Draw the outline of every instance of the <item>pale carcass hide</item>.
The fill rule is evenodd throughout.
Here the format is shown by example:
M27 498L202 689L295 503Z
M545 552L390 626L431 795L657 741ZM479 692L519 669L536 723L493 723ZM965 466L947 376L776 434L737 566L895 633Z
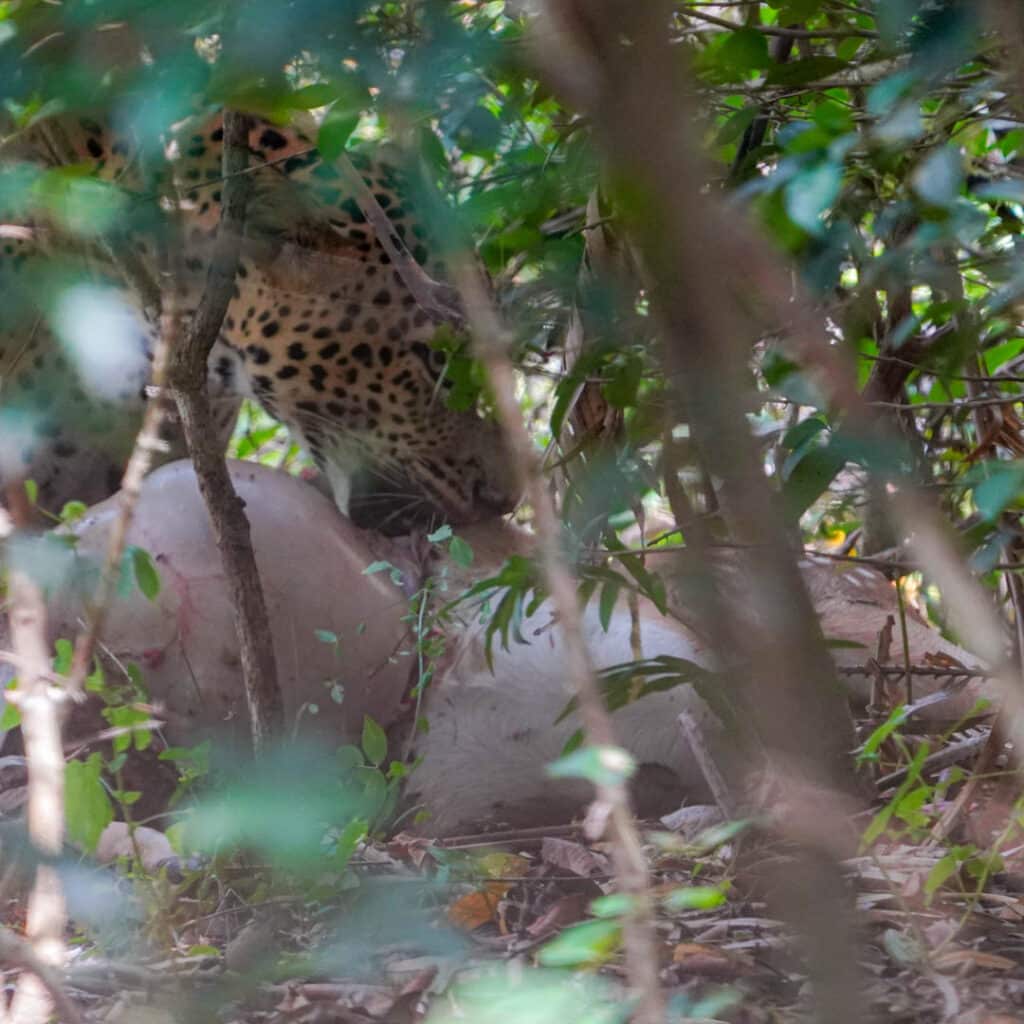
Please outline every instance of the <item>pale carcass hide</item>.
M359 530L339 515L331 502L305 482L250 463L231 463L231 474L251 521L253 542L267 597L290 734L324 734L334 743L357 741L366 714L404 740L415 716L402 695L417 675L407 617L409 596L419 585L421 559L413 544ZM429 813L424 829L439 835L484 824L537 825L566 820L581 809L589 794L587 785L549 779L545 769L577 727L574 716L555 724L569 697L559 630L546 603L521 628L527 643L493 644L493 671L488 667L479 615L468 611L448 629L446 652L423 701L429 730L415 741L420 761L409 782L407 795ZM128 542L149 551L162 575L162 592L152 603L136 591L115 601L107 622L104 645L116 661L141 664L152 700L163 707L167 743L188 746L211 734L245 739L248 730L232 613L218 555L190 465L176 462L153 473L145 483ZM704 797L703 778L676 722L683 710L712 738L718 733L711 711L689 686L682 685L630 704L613 715L618 739L645 766L638 789L643 811L670 810L686 797ZM827 636L865 645L836 652L841 663L862 664L877 652L878 634L896 608L895 594L884 578L870 570L811 565L806 577ZM643 658L669 655L709 667L711 654L692 629L640 601L640 632ZM584 616L587 641L598 669L633 660L630 611L621 600L605 632L593 601ZM499 521L458 531L476 553L472 574L481 579L529 542L523 533ZM75 529L82 556L101 557L118 510L116 497L93 508ZM971 658L913 614L909 623L911 661L921 664L928 653L943 652L969 665ZM53 635L72 636L80 606L66 598L53 603ZM364 575L364 568L385 559L402 571L403 585L395 585L387 571ZM982 687L974 682L957 699L957 707L972 706ZM903 661L897 625L890 653L895 664ZM449 583L466 576L449 564ZM454 584L438 603L458 592Z

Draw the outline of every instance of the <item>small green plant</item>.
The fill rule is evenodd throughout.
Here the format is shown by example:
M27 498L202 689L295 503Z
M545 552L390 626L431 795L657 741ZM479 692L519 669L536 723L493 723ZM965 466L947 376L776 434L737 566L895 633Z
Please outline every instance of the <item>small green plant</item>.
M402 761L388 760L389 745L385 730L367 715L364 719L360 744L343 746L338 749L336 762L341 784L355 801L359 818L365 820L369 832L379 831L389 823L396 810L402 783L408 773L408 766Z

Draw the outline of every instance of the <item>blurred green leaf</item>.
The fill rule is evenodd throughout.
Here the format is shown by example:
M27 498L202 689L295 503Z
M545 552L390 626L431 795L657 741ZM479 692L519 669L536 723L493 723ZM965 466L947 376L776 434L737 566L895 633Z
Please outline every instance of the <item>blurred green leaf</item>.
M824 217L840 193L844 172L840 165L832 162L825 162L816 165L801 173L786 185L786 209L792 219L811 234L820 234L824 229Z
M636 766L631 756L623 749L612 747L587 747L576 751L548 765L547 771L551 776L559 778L582 778L596 785L615 785L623 783L634 774Z
M586 965L596 965L607 961L617 950L621 941L621 927L616 921L602 919L571 926L541 948L537 956L539 963L547 967L576 967Z
M984 479L974 487L974 500L980 514L989 522L994 522L1008 505L1020 496L1024 490L1024 463L1019 462L1007 463L988 462L984 464L986 473Z
M103 772L103 760L98 752L83 760L73 759L65 763L65 811L68 835L71 840L79 844L88 852L95 850L101 834L114 817L113 808L102 780Z
M489 970L459 984L449 1000L435 1000L427 1024L522 1024L627 1024L634 1007L602 979L592 974L572 975L557 970L511 971ZM601 926L607 922L592 922Z
M340 110L331 110L321 123L317 137L317 148L323 158L328 161L334 161L344 151L350 138L358 126L361 118L361 114Z
M751 28L740 28L731 32L717 51L716 63L723 67L738 71L752 71L768 67L771 62L766 35Z
M848 67L846 62L835 57L823 56L817 56L784 64L775 64L766 75L766 84L772 85L795 86L802 85L832 76Z
M963 184L964 177L963 160L958 149L950 145L937 148L930 153L914 172L911 179L914 190L921 199L933 206L942 207L949 207L957 197Z
M161 586L160 575L148 551L135 546L129 546L128 550L136 583L141 593L150 601L154 601L160 593Z
M472 547L464 540L461 537L455 536L450 541L448 550L451 557L455 564L463 568L468 568L474 563L474 552Z
M385 732L371 717L364 716L361 743L362 749L368 761L375 766L382 765L387 755L388 744Z
M828 487L846 463L846 455L839 446L830 443L826 445L808 448L790 469L782 491L787 514L794 519L799 518Z
M666 908L671 911L704 910L710 910L723 905L726 901L725 895L720 888L712 886L691 886L672 890L666 895L663 902Z

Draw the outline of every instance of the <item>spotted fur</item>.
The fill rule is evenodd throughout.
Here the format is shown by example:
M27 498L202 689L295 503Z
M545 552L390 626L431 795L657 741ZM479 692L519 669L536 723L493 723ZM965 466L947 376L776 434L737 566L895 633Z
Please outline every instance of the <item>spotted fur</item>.
M257 121L249 137L254 194L250 202L242 257L220 339L210 360L211 378L222 392L251 396L299 437L329 481L339 505L361 524L398 532L427 521L469 522L512 507L514 492L497 428L473 413L451 411L445 404L444 357L430 345L439 325L417 303L333 167L320 159L309 135ZM177 284L179 300L188 311L198 303L219 215L223 129L219 117L176 135L167 150L182 213L184 244ZM444 267L431 253L425 231L410 215L396 169L357 154L353 160L415 258L437 277ZM91 162L96 175L130 190L142 187L132 145L86 119L72 123L65 134L81 160ZM141 385L154 334L127 291L124 298L139 319L139 366L126 367L120 435L133 433L123 426L139 416ZM30 390L24 379L50 387L51 369L36 374L20 359L0 383L12 400ZM38 478L63 461L67 446L46 442L45 430L27 464ZM45 340L22 325L0 336L0 372L13 351ZM25 255L1 250L0 266L15 276ZM156 250L144 237L132 240L138 255L152 265Z

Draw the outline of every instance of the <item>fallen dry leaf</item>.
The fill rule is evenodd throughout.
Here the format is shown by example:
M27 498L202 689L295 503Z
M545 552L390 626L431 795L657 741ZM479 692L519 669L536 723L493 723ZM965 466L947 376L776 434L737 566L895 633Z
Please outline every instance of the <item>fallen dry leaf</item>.
M452 924L467 931L471 931L495 920L500 900L510 888L510 882L489 882L481 889L462 896L449 906L447 914Z
M672 962L685 973L723 980L732 979L749 973L750 965L743 959L735 955L716 948L694 943L680 943L673 949Z
M541 846L541 858L547 864L564 870L576 875L586 878L596 874L607 874L609 870L609 863L606 857L582 844L558 838L545 837Z
M1000 955L969 949L953 949L933 957L931 963L937 970L950 971L965 965L975 969L984 969L1005 971L1014 969L1018 966L1016 962Z
M533 938L541 938L571 924L577 923L585 917L588 898L581 893L573 893L559 899L527 928L527 934Z

